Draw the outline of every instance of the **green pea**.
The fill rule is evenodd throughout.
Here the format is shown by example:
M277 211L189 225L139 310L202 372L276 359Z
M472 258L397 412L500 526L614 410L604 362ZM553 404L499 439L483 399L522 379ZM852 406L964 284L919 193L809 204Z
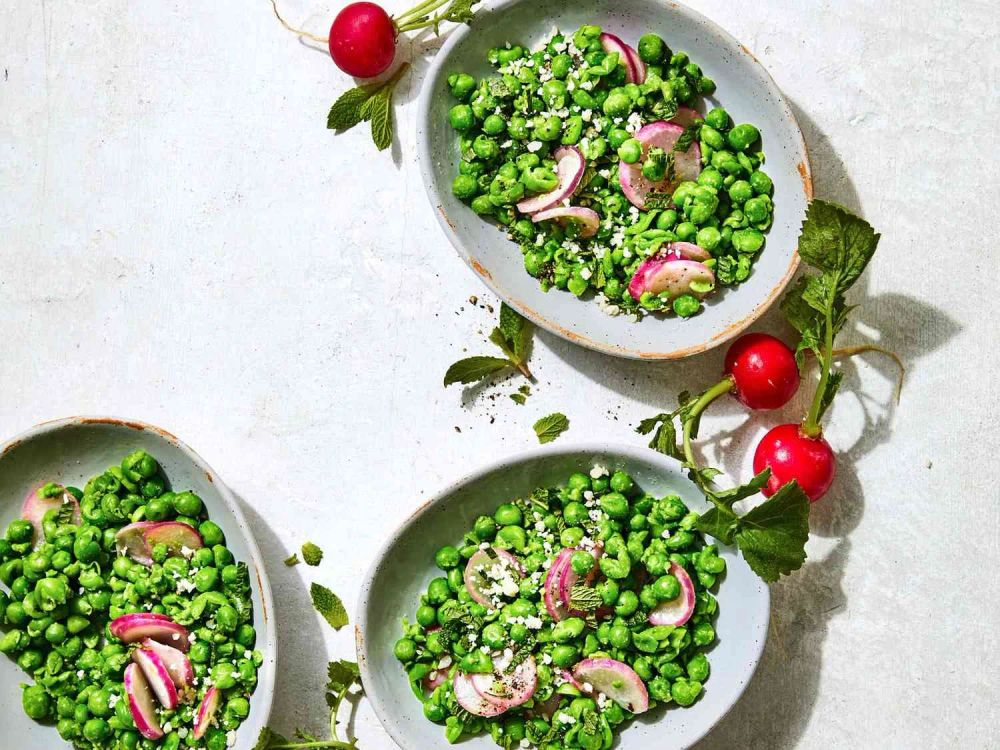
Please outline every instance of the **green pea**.
M415 642L407 638L402 638L395 643L394 648L394 656L400 661L405 663L413 660L416 655L416 647Z
M505 526L498 531L497 540L497 545L505 549L514 549L518 551L523 551L527 542L527 538L525 530L521 527L517 526Z
M642 146L641 142L634 138L629 138L620 145L617 150L618 155L621 161L628 164L633 164L638 162L642 157Z
M447 81L453 96L457 99L464 100L475 90L476 82L472 76L465 73L452 74Z
M523 522L523 517L519 508L513 504L509 503L505 503L497 507L494 516L496 523L501 526L520 526Z
M539 140L544 141L551 141L557 139L561 134L563 123L561 117L552 115L546 118L538 117L535 120L534 136Z
M439 549L435 556L436 565L443 570L448 570L457 567L460 562L460 555L458 550L454 547L449 545Z
M749 180L751 186L756 194L761 195L770 195L773 190L773 184L771 178L765 173L759 170L751 173Z
M639 604L639 599L635 592L629 590L625 590L620 593L615 606L615 614L621 617L629 617L637 611Z
M570 562L573 572L579 575L585 575L593 569L595 563L595 559L589 552L583 551L576 551L571 555Z
M162 498L156 498L150 500L145 507L145 515L148 520L155 521L162 521L169 518L171 511L171 504Z
M628 501L622 494L616 491L607 494L601 497L599 503L602 510L614 519L622 519L627 517L629 510Z
M474 524L473 530L476 537L482 541L490 541L495 537L497 529L497 525L493 518L484 515L477 518Z
M157 472L159 467L155 459L147 453L141 449L135 451L124 458L121 464L121 472L132 482L136 482L153 477Z
M699 652L689 660L686 666L686 670L688 675L691 680L703 683L708 678L710 669L709 661L704 653Z
M711 127L719 131L724 131L728 129L731 123L730 118L726 110L717 107L709 111L705 117L705 122Z
M495 114L490 114L484 121L482 127L484 133L491 136L499 135L505 132L506 128L506 122L502 116Z
M696 244L708 251L714 251L719 245L721 241L721 234L718 229L709 226L699 229L696 235Z
M611 643L614 647L623 649L628 647L631 643L632 638L631 633L627 626L621 624L612 626L609 637Z
M204 544L208 547L213 547L220 544L225 544L225 537L221 528L215 523L211 521L205 521L199 525L198 530L202 537Z
M652 584L653 592L660 601L668 601L677 598L680 594L681 588L677 579L672 575L668 574L660 577Z
M519 115L512 116L507 125L508 134L513 139L523 141L528 139L528 123L527 119Z
M526 642L529 636L530 632L526 626L520 623L513 623L510 627L509 635L511 640L520 644Z
M626 116L632 108L632 99L626 92L620 89L617 89L610 92L602 107L603 112L610 117L615 117Z
M441 605L450 598L451 594L447 579L443 577L439 577L432 580L428 586L428 598L431 603L435 605Z
M693 295L689 294L684 294L677 297L672 301L671 306L674 312L680 317L685 318L690 317L698 312L701 308L701 303L699 299Z
M233 664L226 662L219 662L212 667L210 671L215 686L222 690L227 690L235 687L237 683L236 674L236 669Z
M592 110L598 107L598 103L589 92L581 88L576 88L572 94L572 98L575 104L584 110Z
M449 122L454 129L459 132L466 132L470 130L475 123L475 119L472 108L466 104L459 104L452 107L449 112Z
M742 151L747 149L757 141L759 137L759 132L757 128L751 124L745 123L734 126L727 135L727 141L732 148L738 151Z
M193 575L193 582L196 588L200 592L206 592L214 590L218 586L219 580L219 574L218 569L207 567L199 570Z
M750 182L743 180L736 180L729 188L728 193L734 205L742 205L752 198L754 193Z
M588 510L582 503L574 501L568 504L565 508L563 514L565 522L572 526L580 526L589 519Z
M30 522L22 519L16 519L9 524L6 531L5 537L10 543L15 544L31 542L34 536L34 528Z
M579 660L579 651L575 647L563 644L554 647L551 653L553 664L558 667L567 668L572 666Z
M561 53L552 57L550 64L553 76L557 79L564 79L568 77L572 68L572 58L567 54Z
M547 106L551 109L559 109L565 106L565 102L567 93L567 85L562 81L557 79L553 79L545 82L542 86L542 97Z
M506 634L503 628L499 623L493 622L485 626L482 631L481 637L483 643L493 649L500 649L506 644Z
M560 542L563 547L574 547L578 545L584 536L584 530L578 526L574 526L564 529L560 534Z
M755 224L766 222L770 217L769 199L765 196L759 196L746 201L743 210L749 220Z
M695 644L699 646L706 646L712 643L715 639L715 631L712 625L707 622L702 622L695 626L692 638Z
M196 517L202 513L203 509L203 502L199 496L192 492L188 491L176 494L172 500L172 504L177 514L190 517Z
M693 704L701 694L702 689L702 685L699 681L679 678L671 685L670 693L674 701L681 706L689 706Z
M762 233L755 229L743 229L733 232L731 241L734 248L741 253L755 253L764 245L764 237Z
M650 33L643 36L639 39L638 48L638 52L641 59L648 64L656 64L660 62L671 53L669 49L662 38L655 34Z
M235 608L227 605L219 608L216 612L215 616L218 629L224 633L231 633L235 631L238 624L239 618L238 614Z
M562 145L572 145L577 143L580 139L583 132L584 122L581 116L577 115L573 115L567 119L563 134L561 141Z

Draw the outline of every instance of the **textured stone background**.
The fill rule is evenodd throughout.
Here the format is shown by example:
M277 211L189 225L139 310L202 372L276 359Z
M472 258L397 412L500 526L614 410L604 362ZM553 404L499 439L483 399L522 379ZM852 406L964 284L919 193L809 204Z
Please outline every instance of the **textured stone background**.
M479 351L492 316L465 301L485 291L456 258L428 208L415 162L413 118L422 65L399 88L399 144L393 154L374 155L363 129L335 138L324 129L325 110L349 82L328 60L277 26L267 2L148 3L14 0L0 7L0 433L10 435L44 419L82 413L124 415L164 425L199 450L242 498L265 551L281 615L281 671L274 714L279 728L324 726L322 645L333 657L352 654L351 635L329 633L308 608L305 579L318 577L352 602L377 544L424 496L480 461L533 446L532 421L559 408L573 420L567 436L636 442L632 424L673 401L676 390L709 384L720 369L721 351L671 365L615 361L541 333L532 363L540 382L524 408L507 400L508 385L465 394L439 386L444 368L466 350ZM882 360L852 361L827 434L841 458L835 490L814 510L808 565L773 588L773 626L764 661L746 696L699 748L987 748L997 745L998 443L997 105L998 74L996 6L986 2L844 0L834 3L745 3L699 0L692 4L720 22L757 54L793 102L813 155L817 194L863 212L883 234L881 250L853 300L862 305L844 342L878 341L898 351L910 368L901 405L891 404L893 368ZM747 451L764 427L731 404L714 409L702 432L721 436L705 449L731 471L747 471ZM330 561L317 571L284 568L281 558L309 537L325 546ZM286 15L320 31L339 3L286 0ZM355 724L366 750L392 747L364 703ZM758 327L780 329L773 314Z

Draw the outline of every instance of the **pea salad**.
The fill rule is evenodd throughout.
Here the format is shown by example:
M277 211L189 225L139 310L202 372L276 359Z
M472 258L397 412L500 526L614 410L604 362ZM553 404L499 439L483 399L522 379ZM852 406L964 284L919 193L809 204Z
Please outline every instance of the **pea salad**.
M700 97L714 94L716 84L683 52L672 52L662 38L652 33L640 38L637 49L589 24L568 37L556 32L538 52L515 44L489 50L486 56L497 72L479 80L458 71L447 79L456 103L449 111L450 124L459 133L461 160L451 189L477 213L496 221L521 248L526 271L546 290L555 287L596 301L610 315L629 314L637 320L651 312L689 317L701 310L703 299L721 287L735 287L747 279L773 219L772 181L761 168L764 160L759 130L750 123L735 124L725 110L716 107L703 116L698 111Z
M612 747L615 731L634 716L660 705L690 706L699 698L710 672L706 651L714 644L717 601L710 591L727 566L714 545L707 545L693 527L698 518L675 494L658 499L642 491L628 474L596 466L588 473L573 473L563 487L540 487L528 497L499 505L492 516L480 516L459 545L440 548L434 558L443 575L431 580L411 623L406 620L394 650L428 719L443 725L448 742L487 731L502 748L607 750Z
M234 743L236 730L248 715L262 655L254 649L256 637L247 565L234 559L219 525L208 519L203 501L193 492L169 492L167 480L156 460L141 449L87 482L83 490L49 483L30 491L22 506L22 517L8 524L0 549L0 617L0 649L31 677L34 683L23 686L22 701L25 713L34 720L54 724L61 737L80 750L177 750L184 747L223 750Z

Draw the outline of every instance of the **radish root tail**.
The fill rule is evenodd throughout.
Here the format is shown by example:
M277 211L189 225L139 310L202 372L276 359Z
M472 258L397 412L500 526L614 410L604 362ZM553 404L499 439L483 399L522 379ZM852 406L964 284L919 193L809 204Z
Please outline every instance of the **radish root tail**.
M897 380L895 391L895 400L897 404L900 402L901 394L906 371L905 366L900 357L894 352L884 347L873 344L866 344L834 349L833 356L837 358L872 352L878 353L888 357L893 360L899 369L899 376Z
M306 31L294 27L287 22L281 15L278 9L276 0L271 0L271 4L273 9L274 15L284 28L297 35L319 43L328 44L329 38L318 36Z

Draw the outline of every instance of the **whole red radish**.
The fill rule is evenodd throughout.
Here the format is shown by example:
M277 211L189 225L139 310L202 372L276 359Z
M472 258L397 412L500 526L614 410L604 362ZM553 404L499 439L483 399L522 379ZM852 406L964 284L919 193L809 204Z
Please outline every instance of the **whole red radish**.
M768 484L762 491L765 496L770 497L786 483L795 480L812 502L819 500L830 488L836 474L836 459L831 447L821 435L811 436L805 434L800 424L782 424L770 430L760 441L754 454L753 469L756 474L767 468L772 469Z
M795 394L800 384L800 375L793 351L780 340L773 336L761 333L752 333L741 336L730 347L725 357L724 372L732 378L734 396L750 409L773 410L785 405Z
M361 78L373 78L386 71L392 63L395 56L397 29L392 19L382 7L370 2L355 2L344 7L336 16L331 26L328 43L331 56L336 65L349 75Z

